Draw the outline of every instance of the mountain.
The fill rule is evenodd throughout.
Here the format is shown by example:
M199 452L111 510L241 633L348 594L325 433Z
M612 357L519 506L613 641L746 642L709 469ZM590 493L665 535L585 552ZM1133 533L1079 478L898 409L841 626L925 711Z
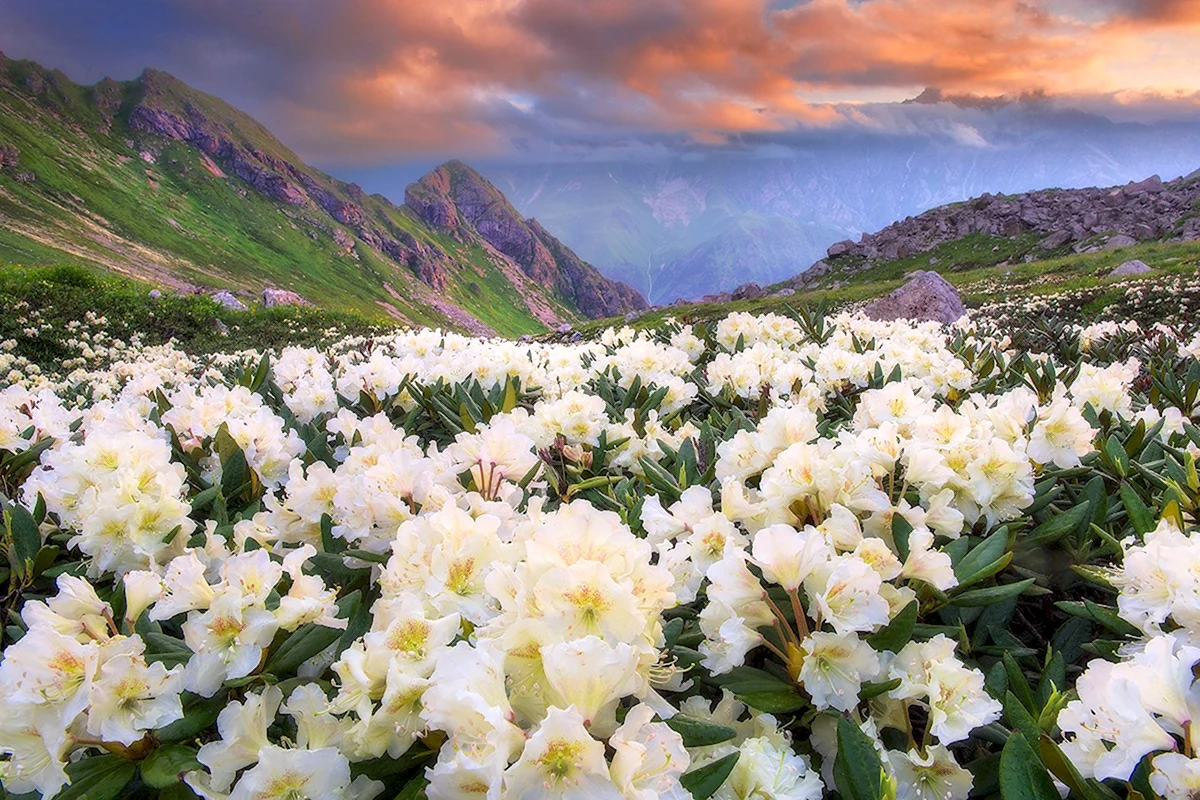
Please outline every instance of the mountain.
M1200 160L1200 124L1178 122L1118 123L1097 115L1051 106L1032 97L1018 102L988 103L926 91L917 102L876 108L880 132L811 132L777 144L746 139L739 147L644 154L629 159L567 163L485 162L478 165L524 214L536 216L583 258L609 276L628 282L657 304L729 290L748 281L769 285L821 258L828 245L944 204L961 201L986 193L1017 193L1050 186L1073 188L1122 183L1155 173L1169 178L1190 172ZM387 190L381 175L371 184Z
M21 263L80 263L99 266L188 291L223 288L248 297L270 286L290 290L319 305L355 310L415 324L448 326L480 333L514 334L647 307L639 293L602 275L560 243L536 220L524 218L484 176L457 161L438 168L409 188L413 204L397 205L309 166L251 117L163 72L148 69L134 81L104 80L92 86L76 85L60 72L0 56L0 260Z
M1200 170L1187 176L1166 182L1157 175L1121 186L1062 190L1050 189L1011 195L985 194L965 202L942 206L900 221L858 239L836 242L828 248L826 256L796 277L796 286L808 287L860 273L901 272L928 266L947 273L998 264L1028 263L1053 257L1122 249L1145 243L1200 243Z

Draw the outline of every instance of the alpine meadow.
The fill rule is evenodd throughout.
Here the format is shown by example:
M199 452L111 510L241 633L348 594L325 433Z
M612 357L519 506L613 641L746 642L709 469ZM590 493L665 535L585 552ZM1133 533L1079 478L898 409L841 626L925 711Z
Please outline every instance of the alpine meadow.
M1200 13L1189 0L1084 4L1054 0L698 0L443 0L263 0L259 2L12 0L0 7L0 259L0 800L1198 800L1200 777Z

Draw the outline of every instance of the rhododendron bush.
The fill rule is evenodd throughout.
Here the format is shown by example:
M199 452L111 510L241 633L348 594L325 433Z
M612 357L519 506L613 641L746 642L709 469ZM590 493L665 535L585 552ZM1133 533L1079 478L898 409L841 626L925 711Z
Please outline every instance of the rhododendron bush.
M1004 329L967 321L950 328L798 313L794 317L733 315L717 323L608 331L594 341L488 342L430 330L342 341L325 348L196 358L171 348L116 348L124 359L95 372L20 376L0 393L0 490L3 494L5 624L0 672L0 795L75 798L746 798L877 800L1193 798L1199 791L1200 556L1197 403L1200 341L1176 330L1125 323Z

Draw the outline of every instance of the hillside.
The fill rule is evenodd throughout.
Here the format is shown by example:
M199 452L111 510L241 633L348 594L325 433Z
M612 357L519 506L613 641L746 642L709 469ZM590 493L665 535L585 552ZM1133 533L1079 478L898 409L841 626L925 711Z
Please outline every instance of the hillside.
M1073 190L1050 189L1013 195L987 195L933 209L852 241L836 242L823 259L793 278L763 287L739 286L735 292L711 296L696 304L680 301L639 316L633 324L650 328L666 316L692 320L714 319L736 311L792 313L800 306L850 308L894 290L916 270L936 270L958 289L967 307L992 318L1058 318L1082 324L1100 319L1135 319L1148 326L1160 321L1193 330L1200 315L1200 170L1166 183L1156 176L1122 186ZM1112 272L1130 261L1143 264L1127 274ZM596 330L619 321L602 319L587 329Z
M0 262L99 266L184 291L227 289L248 299L267 286L295 291L312 303L420 325L439 325L481 333L515 334L646 307L637 292L607 279L560 244L535 221L522 218L492 184L458 161L434 171L412 187L414 200L452 173L455 192L440 199L457 211L459 224L448 227L429 215L429 205L397 205L307 165L252 117L161 72L148 70L131 82L104 80L90 87L73 83L62 73L0 56ZM455 209L454 205L485 197L487 208ZM525 254L510 247L517 241L540 243Z

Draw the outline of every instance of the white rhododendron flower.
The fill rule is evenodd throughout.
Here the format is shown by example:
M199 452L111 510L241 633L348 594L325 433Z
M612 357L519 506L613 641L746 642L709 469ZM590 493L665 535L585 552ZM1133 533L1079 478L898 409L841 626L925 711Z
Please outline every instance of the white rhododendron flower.
M1083 777L1180 800L1200 792L1200 537L1196 525L1197 404L1190 388L1199 346L1189 330L1106 319L1077 327L973 312L956 324L871 321L848 308L834 315L733 313L715 321L634 323L564 341L477 339L442 330L381 330L370 336L321 335L321 346L189 355L172 345L121 344L96 317L69 330L80 362L41 376L0 342L0 374L17 373L0 394L0 468L6 624L0 660L0 783L8 794L78 792L93 765L136 787L183 781L200 798L602 798L687 800L697 782L719 800L846 798L847 770L863 769L894 800L962 800L987 791L1029 723L1012 698L1041 729L1032 758L1052 752L1048 736ZM1006 291L975 275L968 303ZM24 329L44 330L29 308L15 308Z

